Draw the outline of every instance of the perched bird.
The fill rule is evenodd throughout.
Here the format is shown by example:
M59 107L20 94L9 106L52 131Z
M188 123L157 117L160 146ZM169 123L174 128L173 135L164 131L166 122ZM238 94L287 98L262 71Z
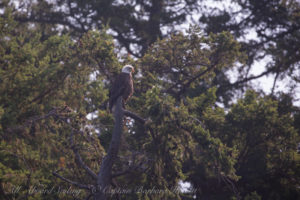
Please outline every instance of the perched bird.
M132 96L134 89L133 87L132 72L134 72L134 70L133 66L129 65L125 65L122 69L121 73L119 74L113 83L110 89L109 94L109 109L112 113L114 106L114 105L119 97L122 96L123 107L128 99Z

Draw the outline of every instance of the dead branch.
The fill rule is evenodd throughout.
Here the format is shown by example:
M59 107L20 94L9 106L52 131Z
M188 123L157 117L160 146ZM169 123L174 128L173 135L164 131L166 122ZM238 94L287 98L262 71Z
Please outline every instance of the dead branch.
M73 151L75 155L75 157L81 167L86 170L87 173L95 180L97 180L97 175L85 164L80 155L77 149L74 144L73 137L73 130L70 137L70 144Z
M141 124L145 124L147 120L132 112L127 110L124 110L124 115L125 115L132 118L133 119L140 122Z
M57 173L59 171L54 171L56 172L52 172L53 175L59 178L64 181L69 183L82 189L90 190L93 188L90 186L86 185L73 181L62 176Z

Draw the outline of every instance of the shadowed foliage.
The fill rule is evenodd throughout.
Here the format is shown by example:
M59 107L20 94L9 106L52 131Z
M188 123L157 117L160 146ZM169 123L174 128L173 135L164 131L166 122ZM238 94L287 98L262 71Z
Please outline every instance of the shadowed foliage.
M201 23L204 27L192 26L185 32L175 31L174 26L183 23L192 12L200 11L204 6L204 1L163 1L159 0L143 1L72 1L59 0L55 1L21 1L17 4L11 1L0 2L0 191L0 199L158 199L299 199L300 157L296 150L299 140L300 108L294 104L296 87L298 82L298 31L299 4L295 1L243 1L234 1L240 10L236 13L210 13L209 17L203 9ZM107 107L109 86L125 63L133 65L136 70L133 76L135 92L126 105L126 109L112 114ZM275 88L269 94L255 89L250 81L267 74L274 74L275 81L287 76L294 80L289 91L278 93ZM261 55L272 58L261 75L255 76L247 74ZM251 26L258 35L259 40L239 40ZM119 44L136 56L123 56ZM249 16L236 21L232 17L244 12ZM230 71L236 71L238 75L236 82L231 82ZM183 182L190 187L182 190Z

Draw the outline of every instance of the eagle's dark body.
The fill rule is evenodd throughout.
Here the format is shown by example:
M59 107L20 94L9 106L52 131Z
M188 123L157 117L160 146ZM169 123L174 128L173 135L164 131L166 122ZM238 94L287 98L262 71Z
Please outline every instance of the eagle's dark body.
M132 77L131 73L127 73L121 72L116 79L112 85L112 86L109 92L109 108L111 112L112 110L112 109L117 100L120 96L122 96L123 102L123 108L126 102L133 93L134 89L133 88L133 84Z

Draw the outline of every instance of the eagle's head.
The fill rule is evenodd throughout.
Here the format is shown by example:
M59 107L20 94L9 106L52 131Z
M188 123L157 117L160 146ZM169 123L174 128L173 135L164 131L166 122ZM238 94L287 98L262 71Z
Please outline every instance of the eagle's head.
M126 65L122 68L122 72L124 73L128 73L129 74L133 72L134 72L134 67L130 65Z

